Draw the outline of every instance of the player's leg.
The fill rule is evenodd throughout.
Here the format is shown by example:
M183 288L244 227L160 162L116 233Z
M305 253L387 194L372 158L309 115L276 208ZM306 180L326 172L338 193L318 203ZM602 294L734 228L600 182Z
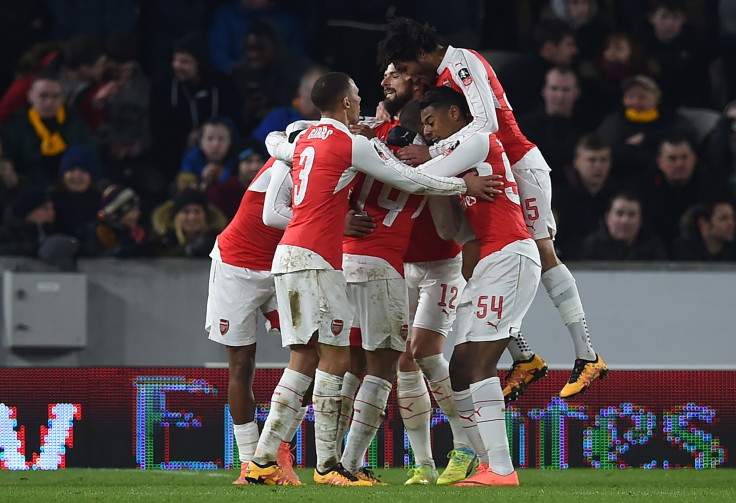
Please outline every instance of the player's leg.
M317 460L313 479L316 484L337 485L370 485L358 480L343 468L337 455L338 432L339 423L342 412L342 401L341 397L345 374L350 369L350 356L349 337L354 311L347 297L347 286L342 271L325 270L313 272L318 279L316 291L319 297L316 307L315 316L319 317L319 338L317 349L320 360L315 375L314 395L313 399L315 419L315 441Z
M571 397L587 389L592 382L604 376L608 370L604 361L598 357L591 345L584 311L574 277L556 255L553 240L556 230L556 225L551 207L552 190L549 172L541 170L518 169L515 165L512 169L519 191L527 225L538 249L542 263L542 284L559 312L571 336L576 354L576 361L570 380L560 393L561 397ZM536 149L526 155L539 155Z
M397 398L399 410L414 455L415 465L410 471L409 478L404 485L430 485L436 483L438 476L432 454L430 432L431 401L422 371L407 350L399 356L397 378ZM411 341L406 341L408 346Z
M484 463L475 474L457 485L519 485L511 460L505 424L505 404L496 365L507 346L510 333L517 333L526 312L534 299L540 276L540 267L535 261L521 254L500 251L483 258L478 264L463 294L463 300L459 307L455 350L451 362L451 373L458 402L459 413L468 431L471 444L478 449L483 449L479 455ZM525 247L524 253L533 256L535 250L531 240L519 242L520 247Z
M411 336L407 341L407 348L398 360L397 385L397 399L399 410L414 456L414 466L409 471L409 478L405 481L405 485L435 485L438 475L432 453L430 430L431 400L424 376L411 353ZM419 305L420 285L426 274L427 269L425 264L406 263L404 267L405 277L407 285L409 308L409 325L412 326ZM413 327L410 336L414 333Z
M558 310L571 336L576 356L575 364L568 382L560 392L560 397L569 398L585 391L595 381L605 376L608 371L605 361L597 355L591 344L585 314L575 280L568 268L557 258L551 238L545 238L536 240L542 262L542 275L541 280L549 296Z
M366 374L355 398L352 422L341 462L347 471L374 485L381 484L371 473L363 470L363 461L368 448L381 425L396 370L397 359L405 349L408 332L408 304L406 284L403 279L369 281L350 284L350 295L356 308L356 316L360 321L363 348L365 352L366 364Z
M447 418L452 431L454 448L448 454L448 464L436 483L442 485L450 484L466 477L473 469L477 462L475 452L471 449L465 430L462 426L452 392L449 373L449 365L443 353L445 343L455 317L455 310L465 283L461 273L461 259L457 257L453 259L427 263L426 277L420 284L420 292L419 305L415 316L411 346L413 357L427 379L433 397Z
M274 391L271 400L271 407L259 439L255 454L247 470L247 477L250 482L274 485L301 485L297 477L296 481L278 465L277 457L281 445L294 429L294 423L304 417L301 413L304 398L313 381L317 359L314 346L294 344L290 346L290 361Z
M341 462L347 471L355 475L360 479L375 485L385 485L373 476L370 470L364 469L364 461L367 450L373 440L383 421L384 413L396 371L396 365L400 352L389 348L380 348L373 351L366 351L366 374L355 398L353 417Z
M309 291L318 291L318 284L314 271L301 271L293 273L278 275L274 277L281 327L282 344L290 349L290 362L274 391L271 402L271 408L262 432L254 457L247 470L247 478L255 482L276 485L293 485L297 482L291 479L277 463L277 455L282 443L287 437L302 409L304 398L312 384L318 360L315 346L310 344L315 337L318 326L319 306L308 301L300 302L298 306L291 306L290 298L310 299ZM294 323L295 316L300 323Z
M231 266L214 257L212 261L208 286L207 310L205 327L209 335L209 339L224 345L227 351L229 375L228 382L228 403L233 421L233 432L238 449L241 466L241 475L233 484L246 484L245 471L253 456L259 437L258 427L254 419L255 405L252 388L255 370L256 332L257 308L273 296L274 290L273 279L267 271L255 271L240 267Z
M343 445L353 412L353 405L360 381L365 371L366 362L364 352L362 348L362 341L360 327L355 325L354 319L354 325L351 329L350 334L350 368L344 377L341 393L341 415L338 423L337 438L337 458L342 457ZM348 295L350 292L350 287L348 287Z
M258 426L254 419L255 411L255 403L252 386L255 373L255 361L256 343L245 346L227 346L229 375L228 380L228 403L233 423L233 432L238 449L241 466L241 476L233 483L237 485L248 483L245 479L245 468L254 455L259 436Z

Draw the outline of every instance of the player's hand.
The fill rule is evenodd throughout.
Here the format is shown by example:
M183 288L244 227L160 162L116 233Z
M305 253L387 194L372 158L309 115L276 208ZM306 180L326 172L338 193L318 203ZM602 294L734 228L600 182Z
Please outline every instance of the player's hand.
M502 194L502 191L497 188L503 186L502 175L498 174L495 174L483 176L478 176L477 172L472 171L462 177L467 186L466 194L475 197L491 202L494 200L494 195Z
M480 246L478 240L472 240L462 245L462 274L466 281L469 280L480 257Z
M413 166L419 165L430 160L431 158L429 151L429 147L425 145L409 145L401 148L397 153L398 158L402 161Z
M392 118L391 114L386 110L384 102L380 101L377 106L375 118L379 121L385 122L386 121L390 121Z
M362 135L369 139L374 138L377 136L374 130L367 126L362 124L357 124L348 126L351 133L357 135Z
M375 230L375 225L372 217L368 216L367 214L359 215L352 209L346 214L345 223L344 235L350 237L363 237L371 233Z

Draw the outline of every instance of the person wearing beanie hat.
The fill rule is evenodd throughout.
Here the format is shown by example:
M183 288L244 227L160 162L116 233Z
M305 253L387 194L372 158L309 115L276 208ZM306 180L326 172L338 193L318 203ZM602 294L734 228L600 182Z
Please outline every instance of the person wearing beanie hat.
M96 173L95 162L92 152L88 147L80 145L75 145L68 148L61 158L59 166L59 176L63 178L65 174L74 169L80 169L87 172L92 180L94 178Z
M60 231L81 239L85 233L85 229L88 223L96 220L97 213L100 208L100 194L93 182L93 174L96 170L95 165L95 159L90 149L80 145L69 147L63 156L59 165L59 178L51 193L57 213L57 221Z
M161 256L185 256L206 258L213 247L216 236L226 225L226 220L218 209L209 205L204 193L195 188L184 188L174 199L168 207L163 206L154 211L154 226L160 235L157 241L157 254Z
M102 195L101 205L98 215L98 222L89 223L84 242L84 253L89 256L100 256L124 258L148 256L152 255L152 243L147 239L147 232L139 222L141 214L139 206L139 196L130 188L114 184L107 187Z

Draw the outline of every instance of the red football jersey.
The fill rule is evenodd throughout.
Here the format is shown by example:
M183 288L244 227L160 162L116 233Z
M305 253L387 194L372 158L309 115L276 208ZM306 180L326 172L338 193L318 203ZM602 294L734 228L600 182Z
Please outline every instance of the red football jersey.
M519 128L502 86L489 63L479 54L472 50L455 48L448 46L445 56L437 71L439 75L437 85L446 85L465 95L473 120L466 128L465 134L484 130L496 133L512 165L516 164L526 153L536 146L523 135ZM441 152L443 147L439 147L433 154ZM538 168L548 170L548 166L540 166Z
M276 159L270 158L256 175L243 196L236 214L229 224L219 235L217 240L222 261L230 265L257 270L270 270L275 250L283 234L282 230L267 226L263 222L263 210L265 194L270 179L269 171Z
M427 262L445 260L455 257L460 253L462 246L456 242L451 240L444 240L438 235L434 221L428 208L423 208L420 215L415 221L410 238L409 246L404 256L404 263Z

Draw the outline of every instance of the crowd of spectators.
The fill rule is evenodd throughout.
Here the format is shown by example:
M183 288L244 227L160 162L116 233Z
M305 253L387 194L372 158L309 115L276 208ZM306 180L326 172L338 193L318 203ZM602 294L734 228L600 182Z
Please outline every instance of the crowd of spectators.
M736 261L734 198L736 187L736 8L730 0L525 0L487 3L481 0L436 1L248 0L28 0L0 3L0 130L3 134L0 152L0 253L41 257L65 269L79 256L145 257L164 256L207 257L215 238L233 216L250 181L265 160L264 136L296 119L319 117L308 95L314 81L327 70L349 72L361 90L363 114L371 116L382 97L375 50L390 16L409 16L431 23L450 44L479 50L495 68L524 133L539 146L552 169L553 203L558 221L558 254L569 260L663 260Z

